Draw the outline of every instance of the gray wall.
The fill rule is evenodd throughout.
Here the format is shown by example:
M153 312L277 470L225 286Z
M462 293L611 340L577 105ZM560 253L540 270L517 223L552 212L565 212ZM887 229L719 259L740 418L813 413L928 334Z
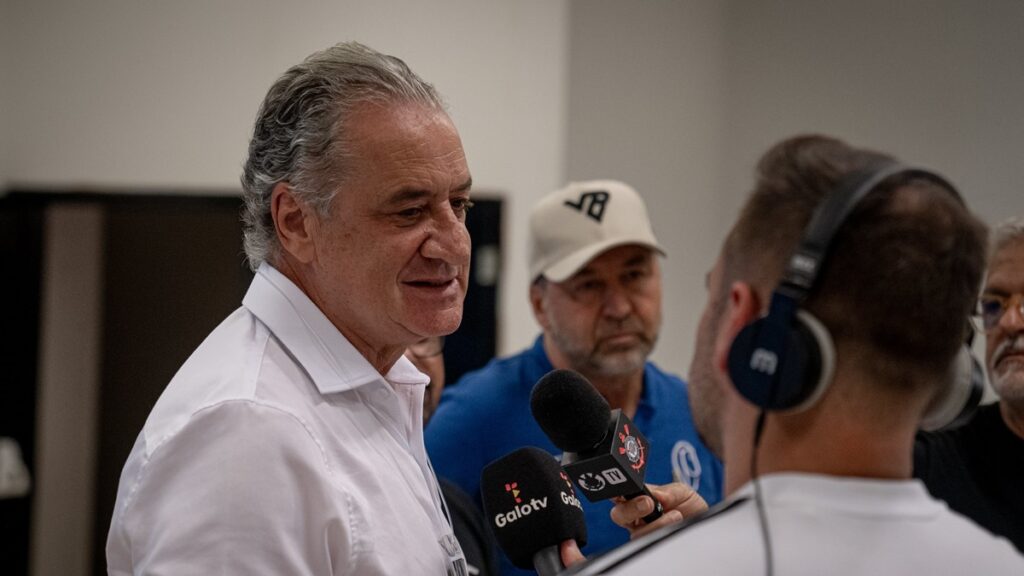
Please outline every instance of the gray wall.
M18 2L0 0L0 183L23 188L235 190L251 123L262 94L277 75L307 54L341 39L357 39L402 57L447 95L479 191L507 199L499 347L505 354L526 345L537 331L526 301L525 229L527 209L538 197L572 178L614 177L633 183L648 199L658 235L667 248L665 326L655 359L670 371L685 373L704 296L704 275L751 182L753 163L767 145L796 132L819 131L895 153L908 161L940 169L961 186L969 202L991 223L1024 210L1016 172L1024 145L1024 80L1019 57L1024 51L1024 4L1018 0L846 0L650 0L628 3L611 0L450 0L426 3L415 0L310 2L297 7L269 0L142 2L129 0Z
M354 39L401 57L445 94L462 137L478 191L503 195L507 199L506 254L508 265L502 286L502 313L512 321L503 323L498 343L508 349L528 341L535 329L527 311L525 255L522 222L529 206L541 195L564 181L568 35L568 3L564 0L447 0L439 3L411 0L307 2L296 5L269 0L185 0L169 2L47 0L11 3L5 20L12 37L1 40L11 47L13 64L4 72L10 88L10 106L3 116L9 127L1 138L10 148L7 178L11 186L92 189L165 187L180 191L217 189L236 190L251 125L266 89L285 69L312 52L341 40Z
M906 161L938 169L958 184L971 206L992 224L1008 215L1024 213L1024 198L1017 173L1024 157L1024 33L1024 3L1014 0L909 0L905 1L733 0L655 0L639 3L590 0L571 3L568 171L569 178L618 177L635 184L651 205L656 231L671 252L666 262L665 329L654 359L675 372L686 372L704 294L704 276L750 187L755 160L772 143L799 132L822 132L899 155Z
M10 149L12 145L12 139L9 134L10 100L10 88L13 78L13 42L10 32L10 23L11 17L10 0L0 0L0 195L4 191L8 175Z
M632 184L646 198L658 239L667 249L664 270L664 324L654 359L674 372L685 373L689 360L692 340L704 300L704 273L712 264L722 208L718 166L722 163L725 119L724 92L726 84L724 18L722 3L716 0L631 2L603 1L574 2L571 9L568 170L569 179L616 178Z

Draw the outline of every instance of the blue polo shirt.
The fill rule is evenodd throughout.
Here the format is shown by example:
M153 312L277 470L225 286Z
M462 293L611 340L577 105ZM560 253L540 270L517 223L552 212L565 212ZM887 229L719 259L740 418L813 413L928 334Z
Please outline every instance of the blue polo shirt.
M426 428L425 439L430 458L437 475L456 484L473 497L477 505L481 507L480 480L482 469L489 463L523 446L537 446L559 457L561 453L550 441L532 417L528 400L536 382L553 368L544 350L542 337L538 337L532 347L514 356L493 360L481 369L467 374L443 392L439 407ZM676 480L690 483L711 506L721 500L722 466L699 438L692 420L686 385L681 379L663 372L652 363L645 364L642 396L633 421L650 442L646 482L654 484L665 484ZM611 501L592 503L581 496L588 530L588 544L582 551L588 555L602 552L627 542L629 532L611 522ZM514 567L502 553L501 558L502 574L530 574Z

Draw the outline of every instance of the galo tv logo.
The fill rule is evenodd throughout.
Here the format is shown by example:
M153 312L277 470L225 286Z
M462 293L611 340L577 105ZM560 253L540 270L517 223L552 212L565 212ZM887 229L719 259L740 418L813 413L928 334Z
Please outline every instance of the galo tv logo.
M494 522L498 528L502 528L515 522L523 517L547 508L548 504L548 497L536 498L525 501L517 482L511 482L504 485L505 490L509 495L514 504L511 511L495 515ZM563 504L576 507L582 510L582 506L566 477L562 473L562 477L566 482L569 492L561 491L560 497Z

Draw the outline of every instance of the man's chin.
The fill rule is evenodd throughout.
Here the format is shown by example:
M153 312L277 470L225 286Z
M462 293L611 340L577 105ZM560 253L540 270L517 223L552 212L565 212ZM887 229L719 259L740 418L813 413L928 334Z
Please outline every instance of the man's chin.
M1009 400L1014 399L1024 399L1024 368L1015 364L1016 365L1010 366L1001 365L995 373L991 383L996 395L1003 399Z
M627 375L632 374L643 369L648 353L647 348L633 348L629 350L621 351L603 352L595 358L595 363L603 374L612 375Z
M430 316L425 318L419 318L411 323L412 326L410 331L423 337L446 336L454 332L459 328L462 318L461 310L457 311L453 310L447 310Z

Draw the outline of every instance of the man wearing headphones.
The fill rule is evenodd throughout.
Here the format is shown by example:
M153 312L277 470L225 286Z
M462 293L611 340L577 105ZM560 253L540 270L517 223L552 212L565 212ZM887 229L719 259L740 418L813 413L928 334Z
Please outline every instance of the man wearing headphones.
M915 475L923 480L932 495L947 502L951 508L965 515L992 532L1007 538L1024 553L1024 491L1021 487L1024 480L1024 218L1018 217L1001 224L993 233L992 254L978 310L986 338L986 363L992 386L1001 401L982 407L972 421L958 429L919 435L914 452Z
M709 299L700 323L690 378L694 400L718 406L717 430L704 431L721 437L728 500L698 520L661 528L579 568L584 574L787 574L1024 574L1024 560L1007 541L996 538L929 496L923 484L911 478L913 437L930 403L960 363L965 327L984 268L986 227L971 214L951 186L935 174L901 167L889 157L818 135L786 139L767 152L758 165L756 185L708 278ZM634 526L646 496L617 506L613 515L620 524ZM564 545L563 559L576 560L571 545Z

